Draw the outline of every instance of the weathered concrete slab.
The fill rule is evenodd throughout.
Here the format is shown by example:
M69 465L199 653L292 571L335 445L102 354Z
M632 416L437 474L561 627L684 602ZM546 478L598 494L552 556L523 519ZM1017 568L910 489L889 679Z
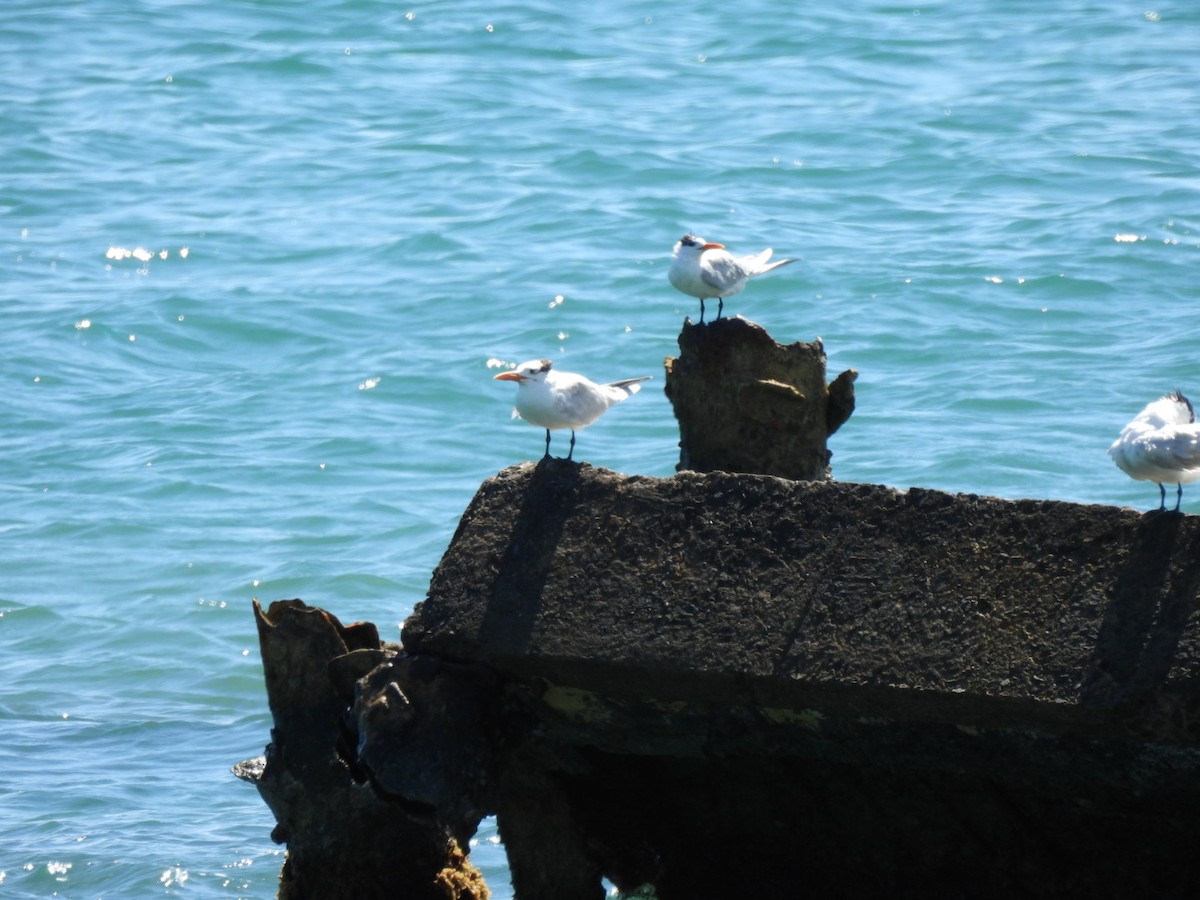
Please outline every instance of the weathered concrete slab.
M485 667L502 683L509 717L496 758L484 761L498 776L495 800L519 898L597 898L601 872L625 888L651 881L662 898L838 896L1190 896L1200 885L1191 837L1200 826L1200 518L1046 501L1017 501L870 485L788 481L768 476L684 473L671 479L631 477L563 461L548 460L505 470L480 488L402 637L408 654ZM740 865L776 843L790 847L788 864Z
M1130 510L719 473L633 478L560 459L506 469L481 487L396 648L365 626L344 627L323 611L289 601L258 614L275 729L265 768L246 769L275 811L290 854L282 885L290 897L317 883L441 897L487 893L459 852L483 815L497 815L519 900L603 900L602 876L627 890L649 882L660 900L725 900L729 897L1189 897L1200 891L1200 865L1191 847L1200 824L1200 518Z
M961 724L1045 722L1046 726L1109 735L1120 720L1131 734L1187 744L1200 743L1200 624L1195 615L1200 579L1200 519L1046 501L1017 501L861 484L795 482L764 476L684 473L671 479L633 477L552 460L509 469L485 483L469 507L422 603L403 629L408 652L485 663L506 672L585 682L591 669L603 668L606 683L642 693L650 677L657 697L669 698L673 680L708 676L709 688L775 704L781 696L832 693L872 714L948 717Z
M661 898L840 896L1191 896L1200 886L1192 839L1200 825L1200 518L1101 507L719 473L635 478L554 459L505 470L480 488L402 637L408 654L485 667L503 683L510 718L498 743L496 804L519 898L598 898L601 872L625 888L651 881ZM787 863L763 847L788 846Z

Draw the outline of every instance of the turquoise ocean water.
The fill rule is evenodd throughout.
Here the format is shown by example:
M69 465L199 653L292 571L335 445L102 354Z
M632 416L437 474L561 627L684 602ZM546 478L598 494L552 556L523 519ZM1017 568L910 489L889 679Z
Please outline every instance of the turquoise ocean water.
M579 435L578 458L625 472L670 476L678 433L660 385L683 318L699 308L665 281L671 245L688 229L747 253L768 246L804 261L763 278L727 305L786 341L824 338L831 373L858 368L858 412L830 442L837 479L1151 508L1158 492L1119 473L1104 452L1122 425L1148 401L1175 387L1200 397L1200 10L1192 0L908 5L858 2L795 12L777 3L603 4L261 0L218 4L176 0L8 0L0 14L0 798L0 895L7 897L270 897L282 859L265 805L227 767L261 752L270 734L250 601L299 596L348 620L370 619L395 640L479 482L503 467L541 454L541 432L509 417L513 386L490 381L498 365L543 356L600 380L654 374L647 390ZM511 896L493 822L484 823L474 854L499 899ZM1184 509L1200 512L1200 489L1189 489Z

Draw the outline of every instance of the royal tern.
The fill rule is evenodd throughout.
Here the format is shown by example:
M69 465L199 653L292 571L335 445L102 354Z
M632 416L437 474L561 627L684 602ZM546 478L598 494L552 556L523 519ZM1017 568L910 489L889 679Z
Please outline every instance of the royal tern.
M1196 424L1193 405L1178 389L1147 405L1121 432L1108 451L1116 464L1133 479L1153 481L1160 487L1160 509L1165 509L1165 483L1177 484L1177 498L1175 510L1179 510L1183 484L1200 480L1200 425Z
M704 321L704 300L716 297L719 302L717 320L722 316L723 300L739 293L744 289L749 279L795 261L791 258L768 263L773 251L768 248L755 255L735 257L725 249L723 244L710 242L691 234L686 234L674 245L672 262L668 275L671 284L683 293L699 299L701 303L700 323Z
M516 381L518 389L513 416L546 429L546 456L549 456L550 430L571 429L570 449L567 458L571 460L575 443L575 431L592 423L611 407L636 393L650 376L628 379L606 384L598 384L577 373L552 370L552 360L543 359L524 362L515 369L495 375L493 380Z

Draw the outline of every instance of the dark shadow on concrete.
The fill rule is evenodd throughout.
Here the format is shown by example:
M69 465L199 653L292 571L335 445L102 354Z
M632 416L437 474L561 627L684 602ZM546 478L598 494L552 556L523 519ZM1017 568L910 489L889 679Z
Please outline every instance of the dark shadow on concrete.
M521 507L513 522L506 549L485 608L479 633L488 644L490 653L522 655L528 650L534 626L541 612L543 591L564 527L579 500L580 470L584 464L568 460L545 457L535 467Z
M1169 675L1175 664L1180 640L1200 602L1200 568L1180 564L1198 558L1200 539L1190 537L1188 546L1178 547L1183 516L1172 512L1151 512L1142 518L1129 551L1129 556L1118 577L1099 632L1096 649L1084 679L1081 695L1082 705L1107 709L1126 709L1140 720L1145 712L1153 719L1161 718L1154 713L1172 705L1166 697L1157 696L1168 686ZM1184 718L1174 724L1142 722L1138 730L1148 726L1162 739L1183 738L1190 734L1192 741L1200 734L1200 724L1190 723ZM1172 735L1174 728L1182 725L1184 733Z

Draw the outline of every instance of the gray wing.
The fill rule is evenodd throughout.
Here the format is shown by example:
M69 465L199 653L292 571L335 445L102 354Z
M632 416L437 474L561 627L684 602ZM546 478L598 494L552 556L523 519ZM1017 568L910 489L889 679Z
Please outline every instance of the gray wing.
M612 403L595 390L595 384L591 389L583 382L577 382L562 392L556 400L556 407L565 420L570 420L572 411L580 422L579 428L597 419Z
M1145 444L1147 461L1160 468L1171 471L1186 471L1200 468L1200 430L1195 426L1184 425L1168 434L1148 439Z
M716 290L722 295L747 276L746 270L735 258L723 256L713 260L704 260L701 269L702 280Z

